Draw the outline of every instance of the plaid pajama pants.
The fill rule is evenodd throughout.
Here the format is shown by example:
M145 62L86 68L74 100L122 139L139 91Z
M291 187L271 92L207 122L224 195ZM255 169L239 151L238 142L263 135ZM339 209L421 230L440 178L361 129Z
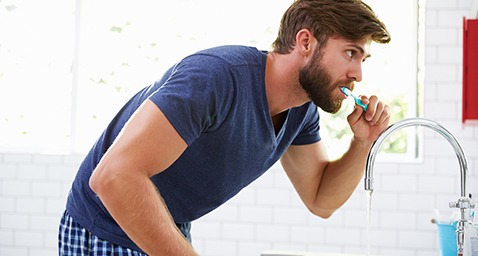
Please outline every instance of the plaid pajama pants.
M61 220L58 239L59 247L59 255L62 256L133 256L147 256L146 254L113 244L92 234L73 220L73 218L65 211Z

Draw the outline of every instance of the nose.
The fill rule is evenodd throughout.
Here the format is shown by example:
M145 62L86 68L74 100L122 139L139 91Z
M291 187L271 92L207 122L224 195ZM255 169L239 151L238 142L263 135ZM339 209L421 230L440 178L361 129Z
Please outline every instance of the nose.
M351 79L357 82L360 82L362 79L362 62L358 62L360 63L354 63L352 67L349 70L347 76L347 78Z

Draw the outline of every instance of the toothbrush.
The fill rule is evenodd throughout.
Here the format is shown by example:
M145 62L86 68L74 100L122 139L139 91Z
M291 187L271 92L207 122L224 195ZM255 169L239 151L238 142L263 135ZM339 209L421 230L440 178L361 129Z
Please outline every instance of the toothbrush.
M363 108L364 111L366 111L368 107L368 104L364 104L361 99L360 99L354 95L352 93L347 87L340 87L341 91L347 96L351 96L353 97L356 104Z

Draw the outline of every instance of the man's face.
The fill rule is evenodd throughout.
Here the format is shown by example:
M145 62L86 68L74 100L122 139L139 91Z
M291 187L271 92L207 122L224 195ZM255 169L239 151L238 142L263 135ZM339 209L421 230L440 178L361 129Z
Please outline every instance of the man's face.
M330 113L335 113L340 110L343 100L347 97L340 91L340 87L347 87L353 91L355 81L360 82L362 78L361 67L362 62L371 55L364 50L371 43L366 40L358 42L350 42L342 39L330 38L325 47L320 48L316 48L312 57L308 63L299 71L299 82L308 95L312 102L323 110Z

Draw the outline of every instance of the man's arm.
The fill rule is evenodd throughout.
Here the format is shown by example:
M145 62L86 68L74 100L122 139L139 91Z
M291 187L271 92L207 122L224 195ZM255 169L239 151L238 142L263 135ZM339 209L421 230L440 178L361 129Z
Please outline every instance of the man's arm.
M321 142L306 145L296 146L290 146L286 153L281 157L281 163L297 192L304 203L311 212L323 218L328 218L340 207L345 203L354 191L364 172L365 160L369 148L367 144L363 144L359 142L352 141L350 148L341 158L335 161L329 161L326 152L325 145Z
M382 131L388 127L389 117L389 107L380 102L374 95L370 99L363 98L364 102L370 106L365 114L361 108L356 108L348 117L347 119L354 135L349 148L340 159L334 161L330 161L327 155L325 146L320 141L309 145L291 146L281 158L281 163L283 167L302 200L311 212L321 217L326 218L330 217L334 212L346 202L353 192L364 174L367 155L373 143Z
M144 251L149 255L197 255L189 243L177 228L167 208L155 186L151 181L150 177L161 172L171 165L186 149L187 145L157 106L148 99L135 113L127 123L113 144L108 150L101 160L90 179L90 186L99 197L115 220L131 239Z

